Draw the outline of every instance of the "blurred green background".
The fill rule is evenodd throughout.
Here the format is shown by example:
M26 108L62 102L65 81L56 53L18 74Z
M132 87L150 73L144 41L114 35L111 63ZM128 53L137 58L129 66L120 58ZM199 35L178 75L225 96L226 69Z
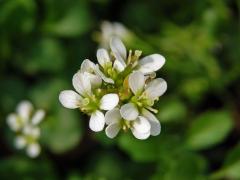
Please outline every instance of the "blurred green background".
M0 0L0 134L0 179L32 179L103 180L134 179L173 180L240 179L240 19L240 0L201 0L197 1L185 0L168 0L164 1L154 0L88 0ZM114 22L120 22L128 28L132 36L125 41L127 48L143 50L143 55L159 53L166 57L166 64L158 73L158 77L163 77L168 83L168 91L160 99L156 106L159 110L158 117L162 125L162 131L160 135L144 141L134 139L130 133L123 133L113 140L107 138L104 132L98 133L91 132L88 127L88 118L77 110L69 110L62 107L58 100L58 93L64 89L72 89L71 80L72 76L79 68L82 61L86 58L96 61L96 51L98 44L94 39L94 34L100 31L100 25L103 20ZM37 108L44 108L47 112L47 116L42 125L42 133L41 140L42 152L39 158L33 159L28 158L24 152L15 150L13 146L13 135L6 123L6 117L10 112L14 112L17 104L24 99L30 99Z

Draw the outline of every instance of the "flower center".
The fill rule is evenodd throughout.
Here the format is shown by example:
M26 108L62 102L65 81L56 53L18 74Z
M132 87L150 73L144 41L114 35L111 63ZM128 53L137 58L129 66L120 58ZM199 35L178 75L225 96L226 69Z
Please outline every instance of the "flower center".
M122 119L121 122L121 126L124 132L125 130L125 132L132 127L132 121L130 121Z
M80 110L87 114L89 114L93 112L98 109L99 109L99 106L100 102L99 98L96 97L96 95L91 95L93 96L89 96L83 99L83 101L80 107Z

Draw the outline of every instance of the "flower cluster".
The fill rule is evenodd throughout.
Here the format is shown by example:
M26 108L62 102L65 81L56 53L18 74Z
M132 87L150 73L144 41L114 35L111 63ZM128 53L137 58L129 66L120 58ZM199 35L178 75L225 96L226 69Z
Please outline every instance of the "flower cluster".
M28 101L22 101L22 103L21 101L17 107L16 112L17 113L12 113L8 115L7 120L7 124L9 125L10 129L16 133L15 144L15 145L17 149L21 149L26 148L26 151L29 157L35 157L39 155L41 149L40 148L40 144L39 146L38 140L40 136L40 129L38 126L39 124L43 119L45 115L45 111L43 110L37 110L34 114L33 109L33 105Z
M64 107L72 109L78 108L83 112L89 115L90 117L89 125L90 129L96 132L101 131L107 126L105 130L106 134L109 138L114 138L122 128L126 132L129 128L134 136L139 139L146 139L151 135L155 136L159 134L161 130L160 123L153 113L158 111L152 107L154 104L162 94L167 90L167 82L161 78L156 78L156 71L160 69L165 63L165 58L158 54L153 54L140 59L141 51L137 50L133 52L131 49L127 54L126 48L120 39L114 37L110 41L110 51L103 49L98 49L97 54L97 59L99 64L95 64L88 59L84 60L78 72L73 77L72 81L74 89L78 92L70 90L65 90L60 93L59 100Z

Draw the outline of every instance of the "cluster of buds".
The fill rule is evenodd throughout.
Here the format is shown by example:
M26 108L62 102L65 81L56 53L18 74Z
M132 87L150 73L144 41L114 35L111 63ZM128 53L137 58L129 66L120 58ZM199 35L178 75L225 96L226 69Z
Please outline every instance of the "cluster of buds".
M90 117L89 125L90 129L96 132L102 131L105 128L106 135L110 138L114 138L121 129L125 131L130 130L137 139L147 139L150 135L155 136L159 134L161 130L160 123L153 113L158 111L152 107L159 98L167 89L167 82L161 78L156 78L156 72L165 64L165 58L159 54L153 54L140 59L141 53L139 50L127 52L126 48L120 39L113 37L110 41L110 50L102 49L103 48L97 50L97 58L98 64L95 64L88 59L84 60L78 72L73 77L72 81L74 89L78 92L70 90L65 90L60 93L59 100L64 107L72 109L78 108L84 113L88 114Z
M12 131L14 131L16 135L15 140L15 145L17 149L22 149L26 148L26 152L28 156L33 158L39 155L41 150L38 140L40 136L40 130L39 125L40 123L43 119L45 115L45 111L43 110L38 110L34 113L33 105L28 101L22 101L22 103L21 101L17 107L16 112L17 113L12 113L8 115L7 119L7 123Z

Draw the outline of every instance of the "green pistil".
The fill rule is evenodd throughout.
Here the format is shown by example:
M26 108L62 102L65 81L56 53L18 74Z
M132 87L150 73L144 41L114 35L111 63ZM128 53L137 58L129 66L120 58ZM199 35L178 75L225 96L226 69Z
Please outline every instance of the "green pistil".
M154 101L151 100L146 98L144 95L138 96L139 95L134 95L136 96L131 97L130 101L134 104L139 108L142 109L140 108L146 107L150 107L154 105ZM154 111L156 111L155 109Z
M97 99L95 95L92 96L90 96L83 99L83 103L81 107L80 106L80 110L87 114L91 113L98 109L99 108L99 104L100 102L98 98Z
M134 55L132 55L132 50L130 50L128 56L128 57L126 61L127 65L123 72L120 73L113 78L116 80L116 84L118 87L121 86L125 78L131 73L132 73L135 66L140 57L142 52L138 50L137 49L134 53Z
M131 102L135 104L139 103L138 102L138 98L135 96L134 95L131 99Z
M116 80L118 75L118 74L114 68L113 70L112 63L113 62L109 62L105 64L104 67L100 67L101 69L100 70L108 77L114 80Z
M17 118L17 122L20 126L21 128L24 124L24 121L19 115Z
M30 135L25 135L25 138L27 142L27 144L30 144L36 142L37 138Z

